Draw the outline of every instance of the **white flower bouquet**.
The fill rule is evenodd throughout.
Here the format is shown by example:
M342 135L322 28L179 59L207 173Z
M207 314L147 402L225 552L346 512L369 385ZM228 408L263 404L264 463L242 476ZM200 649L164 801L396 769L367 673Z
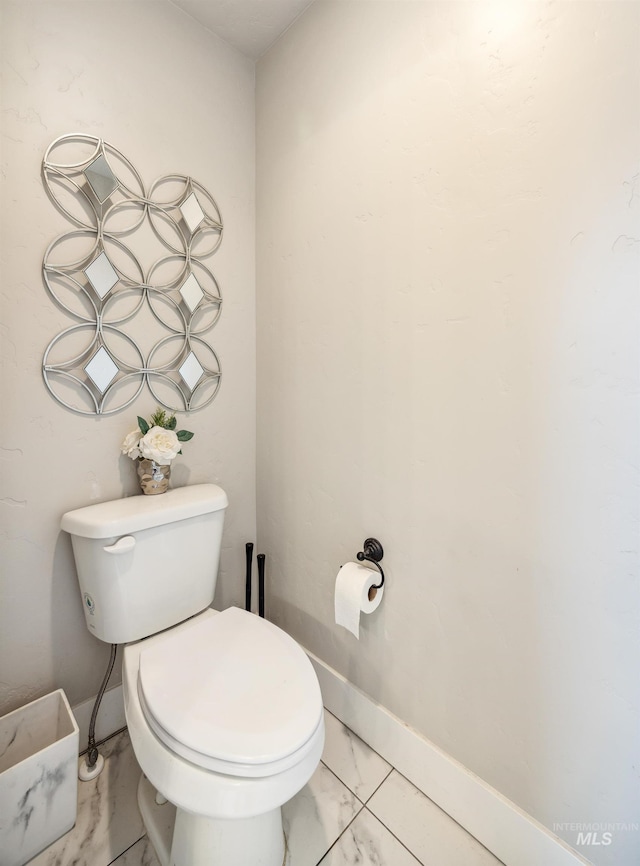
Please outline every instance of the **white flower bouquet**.
M150 423L138 416L138 428L128 434L123 441L121 448L123 454L138 462L138 473L144 494L166 492L170 474L170 464L177 455L182 453L181 444L192 439L194 434L186 430L175 431L177 424L175 414L169 415L159 407L151 417Z

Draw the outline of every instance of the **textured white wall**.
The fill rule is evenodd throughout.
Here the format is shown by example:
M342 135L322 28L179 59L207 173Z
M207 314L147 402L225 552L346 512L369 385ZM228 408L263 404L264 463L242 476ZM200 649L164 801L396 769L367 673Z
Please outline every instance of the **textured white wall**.
M0 713L54 687L63 686L73 704L97 693L109 650L86 632L68 538L59 532L59 517L67 509L136 492L133 463L118 453L123 435L135 426L135 414L146 415L156 407L152 397L144 392L129 409L112 417L86 418L71 414L51 398L42 382L41 359L48 341L71 321L55 307L44 287L41 273L42 255L52 239L72 227L48 200L39 175L46 146L57 136L76 131L103 137L125 152L148 183L171 172L190 174L208 188L217 200L225 222L224 241L209 265L221 283L225 309L211 336L224 370L220 393L211 406L181 419L196 434L174 465L175 485L215 480L226 488L230 499L216 603L224 606L243 597L244 541L255 537L254 95L254 65L167 2L2 2L2 204L1 273L2 407L1 441L2 599L0 606Z
M638 254L640 250L639 3L545 3L326 2L318 0L257 65L258 383L258 533L270 565L270 615L311 650L549 827L567 822L635 822L639 813L638 784L638 461ZM360 643L333 622L333 583L339 564L353 557L368 534L384 544L388 586L383 606L363 626ZM633 866L640 852L640 833L620 830L609 847L582 849L597 864ZM577 833L567 828L558 833L575 846Z

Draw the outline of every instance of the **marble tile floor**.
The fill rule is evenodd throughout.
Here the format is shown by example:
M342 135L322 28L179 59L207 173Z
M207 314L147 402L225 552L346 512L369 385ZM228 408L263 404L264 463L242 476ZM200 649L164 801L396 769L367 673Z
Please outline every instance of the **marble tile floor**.
M501 862L330 713L326 711L326 742L322 762L307 786L283 808L283 820L288 843L286 866L466 866L501 866ZM76 827L30 862L32 866L160 866L146 835L137 807L136 790L140 773L126 731L112 738L101 748L106 760L105 770L95 781L79 784L79 806Z

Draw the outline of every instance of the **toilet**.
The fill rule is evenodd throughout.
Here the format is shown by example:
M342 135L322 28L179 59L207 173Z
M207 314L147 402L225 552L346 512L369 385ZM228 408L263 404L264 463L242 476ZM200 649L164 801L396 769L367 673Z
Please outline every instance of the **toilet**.
M138 801L147 832L162 866L283 866L286 844L280 808L307 783L319 764L325 739L322 700L317 677L305 652L291 637L267 620L235 607L219 612L209 608L215 592L225 510L228 504L225 492L213 483L173 489L159 496L138 496L89 506L64 514L60 527L71 535L87 628L106 643L124 643L123 686L126 719L134 752L143 773L138 789Z

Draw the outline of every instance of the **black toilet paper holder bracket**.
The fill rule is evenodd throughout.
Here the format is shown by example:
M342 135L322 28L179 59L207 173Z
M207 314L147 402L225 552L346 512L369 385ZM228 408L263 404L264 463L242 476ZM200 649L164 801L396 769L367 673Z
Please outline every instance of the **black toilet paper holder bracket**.
M381 578L380 583L374 586L375 589L380 589L384 584L385 579L383 570L379 563L383 557L384 553L381 543L375 538L367 538L364 543L363 550L357 553L356 558L361 562L366 561L372 563L379 571Z

